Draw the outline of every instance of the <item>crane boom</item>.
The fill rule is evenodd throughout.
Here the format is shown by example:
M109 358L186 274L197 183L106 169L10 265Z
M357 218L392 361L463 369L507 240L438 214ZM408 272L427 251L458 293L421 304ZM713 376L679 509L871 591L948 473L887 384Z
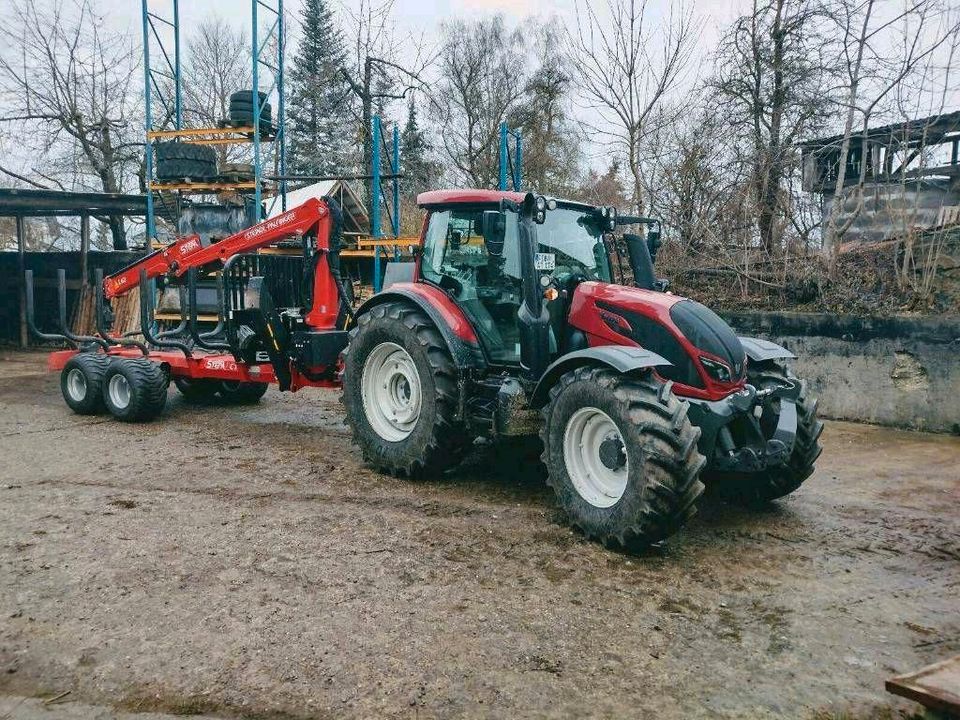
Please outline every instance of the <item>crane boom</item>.
M166 247L150 254L104 279L103 289L105 298L109 300L125 293L138 286L141 270L146 270L146 278L151 279L165 275L181 277L191 268L202 269L215 264L221 265L232 256L239 253L249 252L290 237L300 237L309 233L315 234L317 251L330 250L331 213L327 203L313 197L304 203L278 216L270 218L215 243L204 245L198 235L191 235L180 238Z

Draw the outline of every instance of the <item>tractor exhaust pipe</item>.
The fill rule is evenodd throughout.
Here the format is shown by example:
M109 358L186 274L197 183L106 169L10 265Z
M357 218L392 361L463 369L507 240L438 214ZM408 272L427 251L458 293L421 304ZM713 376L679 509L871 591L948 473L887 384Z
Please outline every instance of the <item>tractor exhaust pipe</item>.
M656 290L656 280L653 262L648 244L645 238L635 234L626 233L622 236L627 246L629 259L634 278L634 285L639 288L649 290Z

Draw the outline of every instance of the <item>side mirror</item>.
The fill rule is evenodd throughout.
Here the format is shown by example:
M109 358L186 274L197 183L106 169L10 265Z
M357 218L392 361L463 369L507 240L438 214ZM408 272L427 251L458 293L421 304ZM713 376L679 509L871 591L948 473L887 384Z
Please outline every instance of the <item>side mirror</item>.
M478 232L482 235L488 254L495 257L502 257L506 231L506 217L505 212L494 210L480 212Z

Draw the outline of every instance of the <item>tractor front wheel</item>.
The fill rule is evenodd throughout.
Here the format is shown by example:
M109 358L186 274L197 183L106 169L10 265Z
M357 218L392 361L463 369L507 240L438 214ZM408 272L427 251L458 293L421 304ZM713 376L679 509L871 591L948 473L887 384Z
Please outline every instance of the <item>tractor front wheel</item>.
M459 462L468 443L463 426L456 418L458 393L457 371L445 342L436 328L422 312L403 303L385 303L374 307L359 317L344 354L343 397L347 421L352 429L354 442L359 446L366 460L380 470L399 476L419 477L439 474Z
M790 383L801 383L801 390L796 402L797 432L793 449L786 463L756 472L739 474L725 473L710 474L709 481L711 490L730 500L747 505L762 505L791 493L798 489L813 472L815 463L822 451L819 441L824 425L817 418L817 401L809 394L805 381L799 379L779 361L773 360L748 366L748 382L760 390ZM771 435L779 418L779 405L775 405L770 412L766 412L759 422L767 435Z
M571 522L588 536L605 544L636 550L664 539L680 528L695 512L695 502L704 489L697 477L705 461L696 448L700 433L687 418L687 404L674 397L669 384L661 383L648 373L640 377L629 377L599 367L581 367L564 375L551 391L541 434L544 447L543 460L548 470L548 481Z

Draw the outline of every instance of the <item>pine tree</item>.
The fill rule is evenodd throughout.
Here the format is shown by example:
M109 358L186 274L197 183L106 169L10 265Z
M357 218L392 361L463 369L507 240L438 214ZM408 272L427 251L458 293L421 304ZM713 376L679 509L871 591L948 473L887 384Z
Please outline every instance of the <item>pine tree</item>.
M406 122L402 130L400 139L401 147L401 170L404 176L402 186L406 195L413 196L428 189L435 183L438 172L437 164L431 159L432 149L425 134L418 124L417 111L415 100L411 97L408 104L408 113Z
M292 170L297 175L336 175L348 172L346 165L350 157L351 131L349 104L349 90L341 71L345 61L344 41L341 33L334 23L333 13L326 0L305 0L302 12L303 37L289 71L290 83L288 144Z

